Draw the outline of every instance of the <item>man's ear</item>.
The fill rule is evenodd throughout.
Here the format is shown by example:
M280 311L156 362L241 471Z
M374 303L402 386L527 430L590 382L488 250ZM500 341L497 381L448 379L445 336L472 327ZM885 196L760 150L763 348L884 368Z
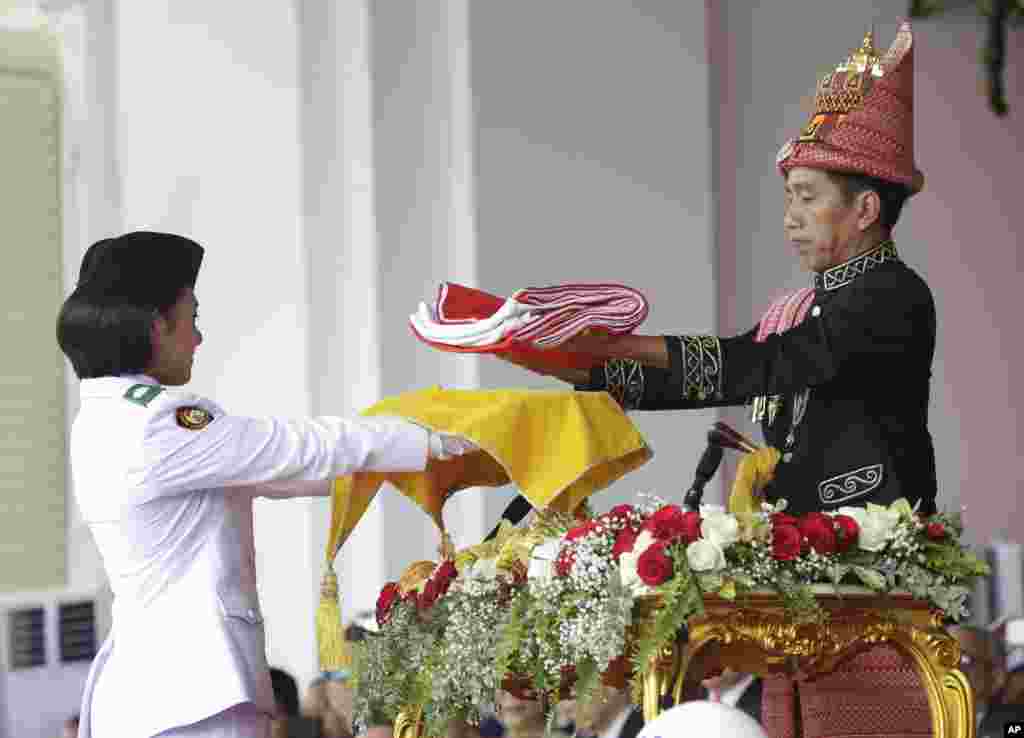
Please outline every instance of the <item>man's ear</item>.
M868 230L871 226L880 221L881 211L881 201L877 192L872 189L867 189L857 194L854 204L857 211L857 226L862 232Z

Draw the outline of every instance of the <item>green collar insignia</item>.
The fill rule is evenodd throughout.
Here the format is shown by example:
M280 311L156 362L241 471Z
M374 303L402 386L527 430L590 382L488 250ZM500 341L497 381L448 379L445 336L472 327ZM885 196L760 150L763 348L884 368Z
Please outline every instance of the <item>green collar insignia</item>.
M141 406L145 407L164 390L163 386L146 384L135 384L128 389L124 395L124 398Z

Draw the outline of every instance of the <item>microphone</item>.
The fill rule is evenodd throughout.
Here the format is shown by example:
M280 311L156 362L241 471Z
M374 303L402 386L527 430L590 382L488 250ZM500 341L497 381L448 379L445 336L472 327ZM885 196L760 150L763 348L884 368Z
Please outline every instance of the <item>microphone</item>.
M745 436L734 429L726 423L720 421L716 422L708 434L708 442L717 444L724 447L748 453L752 453L758 449L757 445Z
M506 508L501 517L498 523L487 536L483 542L491 541L497 534L500 528L501 520L508 520L512 525L516 525L529 513L532 508L531 502L521 495L517 495Z
M701 503L705 485L715 474L723 458L723 447L709 435L709 442L698 463L695 473L694 481L684 499L684 504L689 510L698 511Z

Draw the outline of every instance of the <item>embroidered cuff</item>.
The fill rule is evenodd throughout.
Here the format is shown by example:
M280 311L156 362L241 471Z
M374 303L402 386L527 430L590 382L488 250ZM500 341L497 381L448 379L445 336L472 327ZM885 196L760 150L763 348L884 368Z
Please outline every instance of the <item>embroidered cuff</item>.
M690 400L701 401L723 398L723 368L721 344L718 336L695 336L683 335L678 337L681 345L681 359L682 365L677 372L680 376L683 397Z
M633 410L639 408L644 392L644 374L642 364L634 360L614 359L604 363L605 390L626 410Z

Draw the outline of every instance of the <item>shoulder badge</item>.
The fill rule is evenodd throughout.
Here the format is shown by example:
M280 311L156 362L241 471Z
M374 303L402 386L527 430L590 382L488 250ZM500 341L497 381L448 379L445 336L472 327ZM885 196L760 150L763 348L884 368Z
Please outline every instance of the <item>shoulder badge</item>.
M175 418L178 425L185 429L195 431L201 430L207 426L213 419L213 415L208 411L198 406L183 406L176 409L175 414Z
M145 407L164 390L164 387L158 385L144 384L139 383L131 386L125 393L124 398L141 406Z

